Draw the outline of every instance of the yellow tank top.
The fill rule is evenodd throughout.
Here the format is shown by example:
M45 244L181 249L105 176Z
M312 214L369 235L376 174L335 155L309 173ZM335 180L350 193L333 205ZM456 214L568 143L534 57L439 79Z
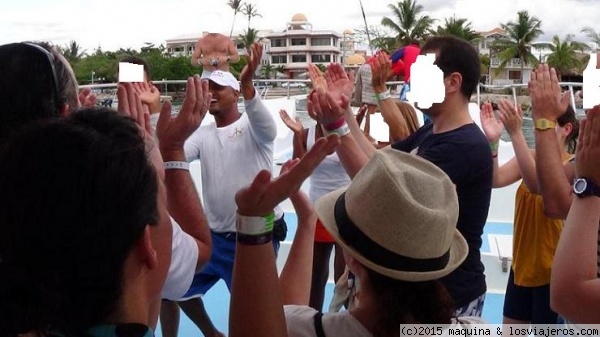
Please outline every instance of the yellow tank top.
M512 268L514 272L514 281L517 286L533 287L550 284L550 278L552 261L563 225L563 219L551 219L544 215L543 200L541 195L532 193L522 181L516 193L515 204L515 213L513 243L513 257Z

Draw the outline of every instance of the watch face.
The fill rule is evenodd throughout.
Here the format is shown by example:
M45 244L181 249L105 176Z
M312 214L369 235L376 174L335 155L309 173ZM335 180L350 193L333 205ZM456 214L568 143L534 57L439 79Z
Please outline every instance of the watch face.
M587 186L587 182L585 179L581 179L581 178L575 181L573 188L575 193L580 194L584 192L586 190Z

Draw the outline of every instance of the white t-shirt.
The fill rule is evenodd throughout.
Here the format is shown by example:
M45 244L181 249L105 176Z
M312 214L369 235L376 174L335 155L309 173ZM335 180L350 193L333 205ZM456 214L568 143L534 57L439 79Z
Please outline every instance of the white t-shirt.
M335 152L325 157L321 163L314 170L310 177L310 183L309 198L313 203L322 196L328 193L349 185L351 180L344 168L336 152ZM307 140L307 150L309 150L315 145L315 140L316 126L313 126L308 129Z
M253 99L245 102L245 111L236 122L224 127L217 128L215 123L199 127L187 140L184 147L186 158L188 162L199 159L201 163L201 173L204 208L211 230L218 232L236 231L235 223L236 213L235 195L239 189L248 185L252 182L258 172L262 170L272 170L274 141L277 133L275 122L271 114L264 105L259 96L255 95ZM276 210L276 218L280 218L281 210Z
M373 335L354 317L347 311L343 311L335 313L327 313L322 316L322 323L324 332L326 337L373 337ZM289 337L316 337L314 321L314 317L317 311L311 307L295 305L286 305L284 308L288 333ZM485 322L478 317L460 317L460 323L455 321L450 327L451 328L460 326L465 327L471 324L484 324Z
M172 300L177 300L183 297L190 287L195 273L199 253L197 244L192 236L183 231L177 223L171 217L172 227L172 250L170 267L162 291L162 298Z

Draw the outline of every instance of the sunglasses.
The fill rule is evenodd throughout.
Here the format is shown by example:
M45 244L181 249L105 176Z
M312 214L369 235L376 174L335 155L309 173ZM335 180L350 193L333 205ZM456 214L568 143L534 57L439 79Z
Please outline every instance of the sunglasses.
M22 44L32 48L44 54L47 60L52 73L53 79L54 96L56 107L60 112L60 100L59 93L58 78L56 70L54 63L55 62L55 58L53 54L41 46L33 43L24 43Z

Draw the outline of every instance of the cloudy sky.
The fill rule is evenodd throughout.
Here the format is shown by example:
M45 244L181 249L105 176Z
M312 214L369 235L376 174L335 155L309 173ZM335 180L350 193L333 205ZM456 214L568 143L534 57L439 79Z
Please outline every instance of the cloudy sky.
M145 42L161 44L167 39L183 34L199 33L203 31L228 33L231 27L233 12L227 5L227 0L87 0L0 0L0 44L28 40L46 40L63 45L74 39L89 52L100 46L104 51L130 47L137 49ZM550 40L555 33L563 36L569 33L575 33L581 40L586 40L580 31L583 26L591 26L600 32L600 0L418 0L428 14L442 23L444 18L452 16L468 18L476 30L487 31L504 22L515 19L519 10L526 10L542 20L543 40ZM364 27L358 0L246 0L255 4L262 17L252 18L252 28L282 30L294 14L303 12L316 30L342 30ZM390 14L387 5L398 0L362 0L369 25L378 25L382 17ZM240 31L246 28L247 18L238 13L234 30Z

